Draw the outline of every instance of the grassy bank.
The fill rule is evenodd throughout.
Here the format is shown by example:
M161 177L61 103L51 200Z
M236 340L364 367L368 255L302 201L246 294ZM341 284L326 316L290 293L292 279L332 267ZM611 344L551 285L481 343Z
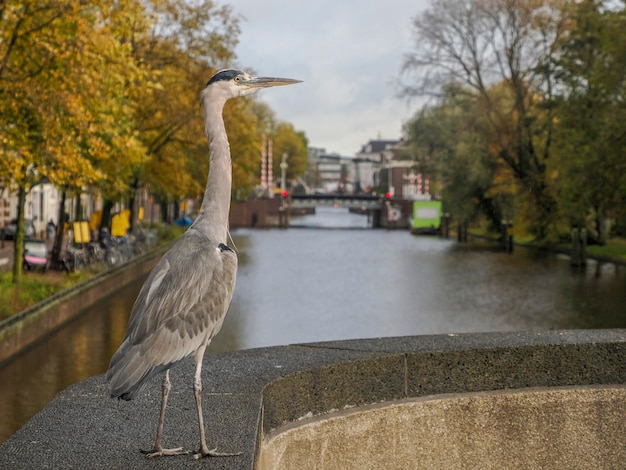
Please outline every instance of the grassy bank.
M0 321L35 304L58 292L73 286L92 275L90 272L78 272L67 274L59 272L35 273L29 273L24 276L21 286L15 286L12 282L12 273L8 271L0 273Z
M595 257L599 259L611 259L617 262L626 262L626 239L620 238L612 238L604 245L587 245L587 253L589 257ZM534 242L534 238L532 235L520 233L514 233L514 242L521 245L535 248L540 247ZM498 240L501 235L479 228L477 229L470 229L470 233L476 236L494 240ZM551 247L559 251L569 253L571 249L571 243L562 243ZM541 249L551 248L542 245Z
M603 246L595 245L588 246L588 254L595 256L606 257L620 259L626 262L626 240L622 239L613 239Z

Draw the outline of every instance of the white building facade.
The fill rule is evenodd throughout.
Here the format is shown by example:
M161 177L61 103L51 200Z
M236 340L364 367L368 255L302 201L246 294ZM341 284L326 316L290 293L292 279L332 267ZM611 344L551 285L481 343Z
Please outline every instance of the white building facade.
M38 235L44 234L47 223L51 220L57 224L60 195L56 187L48 183L44 183L34 187L26 196L24 211L24 218L32 221ZM18 199L18 195L5 187L0 194L0 227L4 227L12 220L17 219Z
M384 185L380 178L380 171L387 166L393 161L401 140L370 140L367 144L363 145L361 149L356 155L349 179L357 189L357 192L370 192L376 188Z

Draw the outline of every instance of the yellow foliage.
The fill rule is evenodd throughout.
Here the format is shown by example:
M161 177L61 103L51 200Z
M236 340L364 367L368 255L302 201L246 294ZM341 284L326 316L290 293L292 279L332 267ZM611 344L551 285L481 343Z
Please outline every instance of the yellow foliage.
M3 121L0 137L0 180L28 190L44 177L61 188L80 192L87 186L99 187L105 199L115 200L125 196L139 184L145 184L156 193L172 198L196 197L203 192L208 166L208 153L199 101L199 91L215 69L233 58L240 25L228 6L220 6L209 0L190 2L179 0L96 0L89 2L77 0L5 0L1 6L0 49L0 111ZM247 192L256 184L261 129L248 100L239 100L225 109L233 157L234 189Z
M23 187L27 186L27 168L34 167L39 175L62 187L80 188L86 185L102 185L127 179L128 175L115 170L139 165L146 157L141 144L133 135L132 108L128 103L128 85L142 78L142 69L135 64L130 46L119 33L124 32L129 19L137 20L141 7L139 2L124 2L129 9L118 11L115 2L103 0L95 3L69 2L8 1L9 16L1 32L15 38L13 49L3 49L6 67L0 70L0 81L4 87L0 107L9 124L10 132L3 136L0 157L0 169L3 179L8 179ZM19 162L16 166L8 156L18 156Z

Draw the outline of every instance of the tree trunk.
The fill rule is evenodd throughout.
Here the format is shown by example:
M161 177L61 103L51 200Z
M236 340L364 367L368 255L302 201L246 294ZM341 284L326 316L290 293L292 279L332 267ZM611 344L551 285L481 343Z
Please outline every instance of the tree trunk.
M26 197L26 190L21 185L18 190L17 224L14 240L14 257L12 279L12 283L16 285L20 285L22 280L23 270L24 239L25 225L25 218L24 213Z
M164 223L169 223L168 212L168 205L167 201L161 200L159 204L160 204L161 216L161 221Z
M129 219L130 226L129 228L132 233L137 217L136 208L135 206L137 190L139 185L139 181L136 177L131 184L131 196L129 199L130 218Z
M102 228L106 227L110 229L111 219L111 211L113 207L114 203L110 199L105 199L103 204L102 215L99 229L98 238L100 239Z
M173 209L174 211L173 218L174 220L178 220L180 217L180 204L177 200L176 202L175 200Z
M557 204L555 199L549 194L546 182L542 181L536 184L531 184L530 189L534 198L535 206L538 212L538 216L535 220L535 227L534 231L538 240L543 240L547 238L549 228L552 223L557 210Z
M596 227L597 237L597 243L600 245L604 245L606 242L606 237L603 220L604 221L603 212L597 204L594 208L595 218L594 222Z
M64 231L66 220L65 214L66 192L62 190L61 194L61 198L58 210L58 220L54 242L51 256L52 266L56 267L60 266L61 259L62 255L62 251Z
M83 219L83 214L82 216L83 211L82 206L81 196L80 192L74 197L76 197L76 201L75 212L76 212L75 221L82 221Z
M495 201L491 198L486 196L484 190L482 188L475 190L474 196L478 201L478 205L483 215L485 215L492 226L492 228L499 232L501 230L502 220L503 218L501 209L496 205Z

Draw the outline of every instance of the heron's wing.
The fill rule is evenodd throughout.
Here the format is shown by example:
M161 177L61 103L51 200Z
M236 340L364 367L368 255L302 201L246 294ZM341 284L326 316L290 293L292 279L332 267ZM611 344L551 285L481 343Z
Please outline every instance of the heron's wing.
M133 344L145 343L149 337L164 328L186 341L209 332L225 313L231 300L234 286L236 263L233 270L231 255L236 260L233 252L222 254L219 248L207 241L181 239L162 259L155 268L144 285L133 307L127 333L129 341Z

